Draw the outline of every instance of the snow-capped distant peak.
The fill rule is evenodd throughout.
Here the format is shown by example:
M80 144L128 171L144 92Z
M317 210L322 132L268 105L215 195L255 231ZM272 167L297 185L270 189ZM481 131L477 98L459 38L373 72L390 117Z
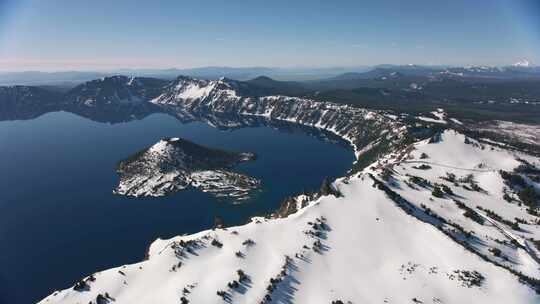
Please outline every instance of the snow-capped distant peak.
M525 59L521 60L513 64L512 66L517 67L531 67L532 65L533 64L529 61Z

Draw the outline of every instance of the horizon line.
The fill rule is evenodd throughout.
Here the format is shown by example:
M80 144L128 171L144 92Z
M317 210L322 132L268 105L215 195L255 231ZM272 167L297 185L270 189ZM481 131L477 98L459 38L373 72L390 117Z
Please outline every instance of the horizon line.
M16 69L0 69L0 73L64 73L74 72L83 73L113 73L121 71L162 71L173 70L182 71L214 68L217 69L246 69L244 70L253 69L288 70L319 70L342 69L357 69L376 68L382 66L404 67L408 66L427 67L444 67L448 68L473 67L488 67L492 68L513 67L539 67L531 63L527 66L520 66L519 62L512 64L498 64L494 65L482 64L425 64L411 63L407 64L381 63L369 65L351 65L347 66L343 65L329 66L293 66L289 67L283 66L246 66L212 65L189 67L122 67L105 69L103 68L87 68L75 69L71 68L61 69L34 68Z

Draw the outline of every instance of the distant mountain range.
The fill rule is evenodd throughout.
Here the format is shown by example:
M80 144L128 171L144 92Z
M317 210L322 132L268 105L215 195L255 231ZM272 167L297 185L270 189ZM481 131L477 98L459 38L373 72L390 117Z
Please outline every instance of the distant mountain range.
M197 78L212 79L217 79L221 77L225 77L240 80L248 80L263 75L282 80L311 80L330 77L347 72L363 72L369 70L369 67L344 68L279 68L257 67L236 68L232 67L200 67L202 68L180 69L173 68L169 69L123 69L107 72L94 72L76 71L54 72L27 71L23 72L0 72L0 85L32 85L37 86L50 85L68 88L84 82L99 78L117 75L125 75L141 77L147 77L167 79L171 80L175 78L179 75L184 75Z
M456 77L477 77L501 79L510 78L540 78L540 69L528 61L522 60L513 65L502 67L472 66L468 67L433 66L411 65L379 65L371 67L363 66L348 68L341 67L335 68L280 68L258 67L206 67L186 69L121 69L109 72L77 71L53 72L28 71L22 72L0 72L0 85L16 85L51 86L70 88L80 83L99 78L117 75L123 75L158 78L171 80L180 75L190 76L195 78L214 79L225 77L240 80L248 80L261 76L265 76L284 81L310 82L314 81L367 79L379 77L383 77L392 72L396 72L406 76L437 76L441 74Z
M70 86L56 85L25 85L0 87L0 110L7 119L11 113L33 113L29 118L54 108L80 107L72 111L107 108L109 111L98 111L102 114L115 112L127 114L124 108L137 106L138 112L129 115L139 115L155 105L149 101L168 95L178 94L187 98L191 96L205 96L218 92L243 97L288 96L318 101L328 101L374 109L393 110L408 113L429 112L443 106L458 117L480 114L490 119L506 118L510 115L517 115L524 121L538 121L540 106L540 68L522 63L516 66L500 67L439 67L408 65L404 66L385 65L366 71L347 72L320 79L297 81L276 80L268 76L259 76L246 80L239 80L228 77L214 78L198 78L191 76L172 76L176 70L169 70L170 75L164 78L125 76L106 76L76 84L70 81ZM94 77L98 74L71 72L38 74L59 80L68 77L81 80L86 77ZM250 69L229 69L229 73L244 73L271 72L265 68ZM207 68L190 71L211 74L221 72L223 68ZM28 75L25 79L36 80L29 71L18 76ZM159 71L147 70L150 75Z

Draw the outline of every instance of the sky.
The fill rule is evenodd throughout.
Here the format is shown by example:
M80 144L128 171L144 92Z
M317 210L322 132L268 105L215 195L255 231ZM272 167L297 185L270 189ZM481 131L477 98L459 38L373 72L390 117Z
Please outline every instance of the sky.
M540 64L540 0L410 0L406 1L390 0L367 1L357 0L309 0L210 0L116 1L94 0L0 0L0 71L38 70L50 71L63 70L110 70L122 68L187 68L207 66L258 67L350 67L383 64L480 65L506 65L525 59Z

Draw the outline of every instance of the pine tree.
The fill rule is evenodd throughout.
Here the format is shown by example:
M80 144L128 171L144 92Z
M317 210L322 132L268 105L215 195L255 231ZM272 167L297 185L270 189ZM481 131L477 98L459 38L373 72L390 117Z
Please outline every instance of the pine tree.
M341 196L340 195L340 193L334 189L328 178L325 177L322 184L320 189L320 193L322 196L333 195L337 197Z
M436 186L436 188L435 186L432 192L432 195L436 197L441 198L445 195L444 194L440 187Z

